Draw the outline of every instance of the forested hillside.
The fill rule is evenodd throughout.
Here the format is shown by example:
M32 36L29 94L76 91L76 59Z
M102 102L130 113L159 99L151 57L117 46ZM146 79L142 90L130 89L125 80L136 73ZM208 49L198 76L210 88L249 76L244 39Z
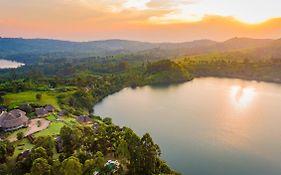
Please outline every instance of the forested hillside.
M219 52L225 52L241 50L254 50L255 55L263 54L261 55L279 55L279 52L280 40L240 38L235 38L222 42L217 42L209 40L199 40L190 42L178 43L153 43L122 40L108 40L102 41L80 42L75 42L55 40L39 39L4 38L0 38L0 57L24 62L25 63L37 63L43 60L58 59L65 58L69 59L86 58L104 58L102 57L110 58L131 60L135 61L169 59L186 55L198 55Z

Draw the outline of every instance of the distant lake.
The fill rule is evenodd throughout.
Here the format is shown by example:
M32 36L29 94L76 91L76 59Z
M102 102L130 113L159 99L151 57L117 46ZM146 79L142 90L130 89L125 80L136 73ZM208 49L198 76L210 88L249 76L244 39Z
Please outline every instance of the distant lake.
M236 79L204 78L200 78L189 82L177 85L158 87L154 87L148 86L134 89L126 88L121 91L106 98L100 103L95 106L95 114L105 117L111 117L115 123L132 128L140 135L149 132L152 136L154 140L162 149L163 157L171 167L183 174L190 175L281 175L281 85L272 83L261 83Z
M16 68L20 67L24 65L23 63L18 63L20 62L13 61L2 59L0 59L0 69L15 68Z

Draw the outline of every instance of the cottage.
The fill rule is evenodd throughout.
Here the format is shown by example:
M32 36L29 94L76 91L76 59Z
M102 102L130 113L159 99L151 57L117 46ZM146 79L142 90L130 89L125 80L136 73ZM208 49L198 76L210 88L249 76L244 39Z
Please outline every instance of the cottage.
M2 112L0 116L0 128L1 128L5 131L9 131L14 130L27 126L29 120L26 115L26 112L23 111L18 109L16 109L9 112Z
M45 108L46 111L50 113L55 111L55 108L51 105L47 105Z
M1 106L0 107L0 113L1 113L7 110L5 107Z
M44 108L37 108L36 107L35 112L38 118L39 117L40 118L41 117L45 117L50 113Z
M18 155L16 161L17 159L17 162L22 160L30 156L31 154L31 150L29 149L27 150L26 150Z
M92 129L96 132L100 126L98 123L94 123L92 126Z
M47 105L47 106L35 109L35 114L36 112L37 117L41 118L42 117L46 117L49 113L53 113L55 110L55 108L51 105Z
M88 116L79 116L77 119L78 122L81 123L91 123L92 121L92 119Z
M63 144L62 140L60 136L58 136L55 140L55 146L57 153L61 153L63 150Z
M66 112L67 113L65 110L61 110L58 114L58 116L62 117L66 116Z

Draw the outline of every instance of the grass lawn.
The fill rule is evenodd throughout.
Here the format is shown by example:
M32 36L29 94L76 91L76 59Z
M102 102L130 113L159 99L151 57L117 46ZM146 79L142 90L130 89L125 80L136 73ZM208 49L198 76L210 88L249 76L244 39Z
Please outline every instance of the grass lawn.
M75 118L67 117L63 117L62 120L64 120L68 125L72 125L77 123L76 119Z
M13 156L15 159L18 155L20 153L24 151L32 148L33 147L33 143L32 145L28 140L29 139L24 138L26 139L23 139L19 141L17 141L13 143L15 147L15 151Z
M48 128L39 132L34 134L35 137L44 136L55 136L59 134L60 132L60 130L65 124L61 122L51 122Z
M7 105L11 108L15 107L22 104L29 103L37 103L41 105L45 105L50 104L54 106L55 108L60 109L58 103L56 96L56 94L51 92L42 92L30 91L26 91L28 92L15 93L11 93L4 96L5 101L6 105ZM37 94L40 93L42 94L42 98L39 102L36 98L36 94Z
M57 117L54 115L48 115L50 116L46 117L46 119L53 122L54 121L56 121Z
M7 138L8 140L14 138L16 139L17 137L17 133L21 132L25 133L27 130L27 128L23 128L19 129L15 131L11 131L11 132L8 136Z

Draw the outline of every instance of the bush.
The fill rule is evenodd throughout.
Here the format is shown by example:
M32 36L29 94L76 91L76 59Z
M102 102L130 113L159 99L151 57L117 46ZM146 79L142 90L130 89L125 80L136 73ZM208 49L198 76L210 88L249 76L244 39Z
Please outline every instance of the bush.
M105 118L104 117L103 122L108 125L112 124L112 119L110 118Z
M22 132L18 132L17 135L17 139L20 140L24 138L24 133Z
M37 127L40 127L41 125L41 121L39 119L37 122Z
M42 98L42 94L40 93L39 93L37 95L36 93L36 98L39 102Z

